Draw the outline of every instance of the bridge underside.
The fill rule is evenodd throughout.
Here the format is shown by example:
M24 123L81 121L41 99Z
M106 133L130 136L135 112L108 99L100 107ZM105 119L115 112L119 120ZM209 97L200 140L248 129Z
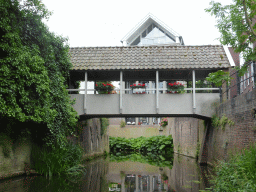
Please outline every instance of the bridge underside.
M124 114L119 114L107 115L103 114L95 115L90 115L84 114L79 116L79 121L94 118L116 118L133 117L190 117L204 120L208 120L211 118L209 117L203 116L195 114L184 114L180 115L176 114L158 114L154 115L142 114L134 114L130 115Z

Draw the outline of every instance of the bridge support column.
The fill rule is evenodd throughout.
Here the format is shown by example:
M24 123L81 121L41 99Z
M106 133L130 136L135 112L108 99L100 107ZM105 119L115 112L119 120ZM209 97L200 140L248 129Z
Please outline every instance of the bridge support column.
M86 115L87 110L86 112L86 107L87 93L87 82L88 78L87 75L87 71L85 71L85 87L84 100L84 112Z
M122 114L122 101L123 87L123 73L124 72L120 71L120 106L119 113Z
M163 81L163 89L165 89L167 88L167 86L166 81ZM164 94L166 94L166 91L164 90L163 93Z
M160 113L159 112L159 71L156 71L156 114Z
M196 81L195 74L195 70L193 70L192 75L193 79L192 77L193 91L193 112L195 115L196 111L196 99L195 96L196 98L195 93L195 85Z

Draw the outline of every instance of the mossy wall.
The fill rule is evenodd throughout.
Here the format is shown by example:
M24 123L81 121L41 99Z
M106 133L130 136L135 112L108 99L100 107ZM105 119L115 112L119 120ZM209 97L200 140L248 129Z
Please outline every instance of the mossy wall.
M0 144L0 179L11 177L16 175L20 175L25 173L25 170L29 168L30 164L31 147L32 145L30 139L25 138L21 138L19 139L14 143L13 144L10 138L6 136L4 144Z
M91 119L87 119L89 120L82 122L85 124L84 125L81 132L78 136L79 137L68 137L68 139L69 139L76 143L79 143L82 147L84 151L84 158L87 158L91 156L97 156L101 155L105 152L109 153L109 132L108 128L106 129L104 133L102 133L100 118L93 118Z

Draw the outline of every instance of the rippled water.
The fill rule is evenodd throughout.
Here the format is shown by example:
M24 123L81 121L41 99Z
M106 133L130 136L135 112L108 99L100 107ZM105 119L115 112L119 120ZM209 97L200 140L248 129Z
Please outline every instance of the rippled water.
M54 177L50 180L40 176L21 177L2 181L0 181L0 191L40 191L54 191L52 192L61 191L61 192L68 191L77 191L100 192L110 191L133 192L157 192L155 191L197 192L210 186L206 176L209 172L206 166L198 166L195 159L175 154L173 160L166 162L159 167L154 164L145 163L145 161L133 162L134 159L127 158L124 160L117 162L112 159L98 159L86 164L86 172L84 176L78 180L69 181L65 178L60 178Z

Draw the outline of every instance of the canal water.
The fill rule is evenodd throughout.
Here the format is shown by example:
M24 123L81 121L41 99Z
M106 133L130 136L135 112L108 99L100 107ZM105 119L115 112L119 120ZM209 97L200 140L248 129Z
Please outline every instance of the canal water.
M48 179L42 176L27 176L14 178L7 180L0 181L0 191L7 192L19 191L20 192L26 191L37 192L55 192L59 191L64 192L78 191L93 192L122 191L120 192L158 192L163 191L174 192L196 192L207 189L210 185L207 177L210 173L206 166L199 166L194 158L174 154L173 158L168 160L163 158L161 162L155 162L140 155L120 156L114 156L112 155L106 159L100 158L85 164L86 171L82 178L71 179L55 177Z

